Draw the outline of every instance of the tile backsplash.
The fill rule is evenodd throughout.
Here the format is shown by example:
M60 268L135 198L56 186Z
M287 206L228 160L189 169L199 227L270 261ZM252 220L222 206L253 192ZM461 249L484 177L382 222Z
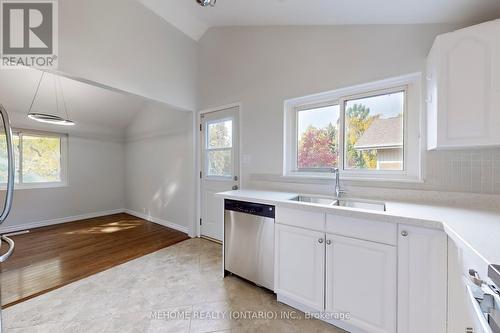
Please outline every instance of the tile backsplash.
M490 194L500 194L500 149L493 149L470 150L464 151L434 151L426 153L426 158L425 183L420 186L426 189L448 191L468 192Z

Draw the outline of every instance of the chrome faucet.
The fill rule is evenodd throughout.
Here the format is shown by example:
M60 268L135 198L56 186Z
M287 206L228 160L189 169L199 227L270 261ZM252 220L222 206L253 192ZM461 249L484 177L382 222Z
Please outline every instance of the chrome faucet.
M335 193L336 199L339 199L341 195L345 193L346 192L342 190L340 186L340 175L339 168L332 168L331 171L331 173L335 174Z

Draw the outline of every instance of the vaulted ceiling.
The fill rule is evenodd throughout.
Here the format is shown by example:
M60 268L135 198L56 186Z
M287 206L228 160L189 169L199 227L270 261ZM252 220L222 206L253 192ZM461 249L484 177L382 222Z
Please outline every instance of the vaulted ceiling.
M70 118L78 123L91 124L118 130L123 130L130 122L133 117L143 108L144 99L120 93L52 74L46 73L41 83L39 93L33 106L34 111L44 113L64 115L64 105L65 103ZM40 70L27 69L20 69L2 70L0 77L0 103L6 108L9 113L13 112L27 114L41 76ZM58 103L56 103L55 85L57 85Z
M215 7L200 7L195 0L138 0L167 21L197 41L210 27L221 26L304 25L382 24L462 23L474 23L500 17L500 0L306 0L218 0Z

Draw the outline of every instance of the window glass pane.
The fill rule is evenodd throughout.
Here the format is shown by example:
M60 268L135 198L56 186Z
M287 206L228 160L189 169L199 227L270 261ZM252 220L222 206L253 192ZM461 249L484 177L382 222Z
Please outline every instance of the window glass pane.
M221 122L213 123L209 123L207 131L208 138L207 139L207 149L222 148L232 148L232 120L227 120Z
M331 168L338 166L338 147L339 115L340 113L338 105L297 111L297 127L298 131L297 136L297 169Z
M232 162L232 149L228 149L224 150L219 150L207 151L207 176L219 176L228 177L232 176L232 172L231 168Z
M22 166L23 178L23 183L57 182L61 182L61 142L60 138L54 137L46 137L23 135L22 139L23 141L23 162Z
M345 169L351 169L384 170L404 170L403 160L403 118L405 92L394 93L370 97L347 101L345 105L345 126L346 130L345 141Z
M6 136L3 130L0 134L0 183L5 184L7 181L8 166ZM19 136L16 134L14 134L13 137L14 154L15 166L15 183L19 182ZM0 125L3 126L3 124Z

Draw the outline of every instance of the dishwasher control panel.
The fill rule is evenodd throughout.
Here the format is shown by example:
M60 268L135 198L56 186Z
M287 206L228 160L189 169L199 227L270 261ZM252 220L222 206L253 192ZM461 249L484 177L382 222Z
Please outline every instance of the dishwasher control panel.
M234 200L230 200L226 199L225 202L225 210L238 212L265 217L271 218L275 218L275 207L270 205L238 201Z

